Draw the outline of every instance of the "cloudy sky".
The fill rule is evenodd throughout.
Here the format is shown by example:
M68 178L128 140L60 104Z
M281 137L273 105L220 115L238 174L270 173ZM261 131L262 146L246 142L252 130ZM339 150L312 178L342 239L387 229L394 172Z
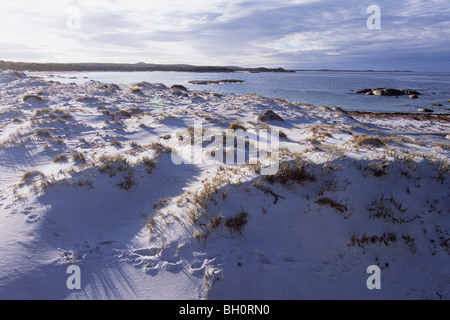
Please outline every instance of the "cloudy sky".
M435 71L450 71L450 0L345 0L341 1L317 0L137 0L40 0L0 0L0 60L50 62L106 62L129 63L143 62L152 63L215 65L261 66L314 69L326 68L339 69L355 69ZM372 4L380 7L381 29L369 29L366 21L375 22L367 10Z

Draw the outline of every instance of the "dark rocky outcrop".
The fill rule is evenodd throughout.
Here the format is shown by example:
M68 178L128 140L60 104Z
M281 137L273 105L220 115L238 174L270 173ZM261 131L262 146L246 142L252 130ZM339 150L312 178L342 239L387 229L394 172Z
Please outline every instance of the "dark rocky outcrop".
M396 97L406 95L419 95L421 94L417 91L410 89L405 89L401 90L390 88L376 88L374 89L366 89L358 90L354 93L359 94L373 95L380 96L392 96Z
M423 112L430 113L434 112L434 110L425 108L420 108L419 107L418 112Z
M123 110L121 110L114 113L115 118L116 117L121 118L119 119L126 118L131 118L132 115L127 111Z
M361 89L363 90L358 90L354 93L359 94L366 94L370 92L371 94L372 90L373 89Z
M438 103L431 103L430 106L437 106L439 107L444 106L442 104Z
M137 88L132 88L131 91L131 93L135 94L139 94L143 95L143 91L142 93L141 89Z
M396 89L388 88L377 88L372 91L374 95L381 96L399 96L404 95L404 92L400 90Z
M403 90L402 90L405 96L406 95L410 95L414 94L417 95L421 95L421 93L417 91L410 89L405 89Z
M188 89L182 85L180 85L176 84L176 85L171 86L171 89L174 89L184 91L188 91Z
M418 99L419 98L418 95L414 94L412 94L408 97L411 99Z
M175 88L171 90L171 92L174 96L183 97L189 97L188 93L187 93L184 91L183 91Z
M277 121L284 122L284 119L278 115L273 111L269 109L267 110L266 110L259 115L257 119L259 121L265 122L270 121Z
M23 97L23 101L25 102L28 101L32 100L30 101L35 101L42 102L43 100L43 98L38 95L27 95Z
M141 109L137 107L131 107L128 111L132 116L137 115L144 113L145 112Z

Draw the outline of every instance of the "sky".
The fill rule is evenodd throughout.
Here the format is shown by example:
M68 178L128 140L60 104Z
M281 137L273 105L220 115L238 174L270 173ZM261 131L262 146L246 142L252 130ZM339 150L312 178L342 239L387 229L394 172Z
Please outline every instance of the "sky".
M40 0L0 0L0 60L38 62L89 62L183 64L255 67L261 66L306 69L320 69L450 71L450 0L345 0L341 1L315 0L136 0ZM380 11L367 10L375 4Z

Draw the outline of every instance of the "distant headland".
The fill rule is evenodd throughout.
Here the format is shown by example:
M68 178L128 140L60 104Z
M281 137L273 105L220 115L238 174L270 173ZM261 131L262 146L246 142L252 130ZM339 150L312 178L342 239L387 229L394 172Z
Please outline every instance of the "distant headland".
M115 63L41 63L19 62L6 61L0 60L0 70L8 70L6 69L21 71L105 71L164 71L187 72L218 72L222 73L243 72L257 73L262 72L294 72L296 71L280 68L268 68L264 67L250 68L230 66L200 66L184 64L152 64L140 62L135 64Z

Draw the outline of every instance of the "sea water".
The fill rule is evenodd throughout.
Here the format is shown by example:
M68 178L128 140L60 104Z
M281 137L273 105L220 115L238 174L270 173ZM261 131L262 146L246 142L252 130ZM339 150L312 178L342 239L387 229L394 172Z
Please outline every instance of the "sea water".
M201 73L179 72L58 72L39 74L49 80L80 83L93 80L111 83L136 83L144 81L152 83L162 83L168 86L180 84L192 90L201 90L226 93L248 94L253 93L273 98L280 98L320 106L320 105L337 106L350 111L391 112L418 112L418 108L427 108L439 113L450 113L450 73L398 72L326 71L298 71L294 73ZM381 87L400 89L411 89L419 91L422 95L417 99L410 99L408 95L398 97L382 96L370 96L354 93L360 89ZM190 80L221 80L230 79L244 80L244 83L230 83L215 85L199 85L189 84ZM443 106L430 106L434 103Z

